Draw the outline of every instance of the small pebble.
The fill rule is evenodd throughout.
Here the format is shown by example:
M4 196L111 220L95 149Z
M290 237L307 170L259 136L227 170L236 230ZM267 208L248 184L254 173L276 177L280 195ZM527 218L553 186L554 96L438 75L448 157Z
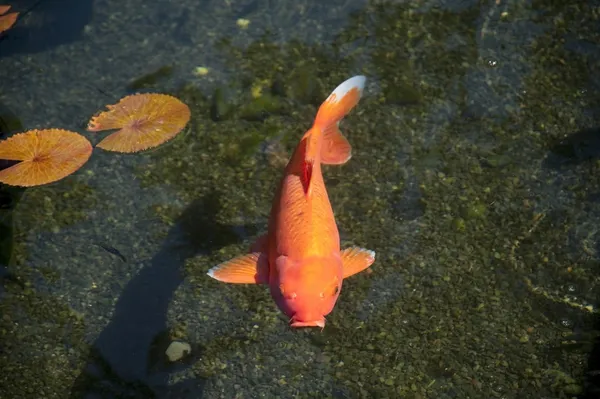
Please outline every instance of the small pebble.
M245 19L241 18L236 21L237 26L241 29L245 29L249 26L250 22L248 19Z
M194 71L194 74L197 76L205 76L209 73L209 69L206 67L196 67Z
M180 341L173 341L169 346L165 352L170 362L176 362L190 353L191 353L191 347L188 343Z

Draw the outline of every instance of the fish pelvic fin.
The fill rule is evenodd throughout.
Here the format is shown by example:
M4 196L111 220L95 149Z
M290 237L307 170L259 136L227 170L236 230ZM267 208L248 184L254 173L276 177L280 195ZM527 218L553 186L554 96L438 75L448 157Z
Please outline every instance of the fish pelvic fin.
M219 281L227 283L248 284L264 284L268 283L268 259L266 254L259 252L255 252L239 256L218 265L210 269L207 274L211 277Z
M268 252L268 234L265 233L257 238L250 247L249 253L256 252L261 252L267 254Z
M323 164L336 165L340 165L346 163L351 157L352 148L350 144L339 130L338 123L329 125L323 133L323 139L321 151L321 161Z
M316 145L314 151L318 150L320 153L320 161L324 164L329 164L336 165L343 164L351 158L351 146L347 140L342 134L339 129L339 123L357 104L361 98L366 80L365 76L359 75L351 78L340 84L329 96L320 107L314 123L316 129L321 133L318 138L322 140L318 149Z

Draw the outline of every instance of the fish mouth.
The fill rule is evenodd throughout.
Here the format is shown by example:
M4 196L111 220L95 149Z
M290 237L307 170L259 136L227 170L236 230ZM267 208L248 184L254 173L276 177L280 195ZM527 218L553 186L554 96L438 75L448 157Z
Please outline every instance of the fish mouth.
M299 321L292 319L291 323L291 327L297 327L295 328L302 327L319 327L323 329L325 325L325 320L326 319L322 318L320 319L309 321Z

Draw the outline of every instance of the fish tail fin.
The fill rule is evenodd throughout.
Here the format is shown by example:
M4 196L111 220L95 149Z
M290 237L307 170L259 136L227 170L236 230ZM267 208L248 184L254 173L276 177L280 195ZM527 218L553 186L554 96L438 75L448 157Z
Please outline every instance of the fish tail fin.
M306 194L310 195L312 171L316 161L326 164L343 164L351 158L351 146L339 130L338 126L341 119L348 114L353 107L357 104L361 97L366 79L364 76L359 75L346 80L337 87L322 104L319 109L313 126L304 136L305 144L304 161L302 167L302 178Z
M347 140L342 134L339 129L339 123L352 109L360 101L366 80L365 76L359 75L351 78L340 84L329 96L320 107L316 117L314 124L320 134L313 133L309 139L313 139L307 143L307 160L309 155L314 158L314 152L320 151L320 161L325 164L342 164L348 161L351 156L351 146ZM320 138L321 143L317 143Z

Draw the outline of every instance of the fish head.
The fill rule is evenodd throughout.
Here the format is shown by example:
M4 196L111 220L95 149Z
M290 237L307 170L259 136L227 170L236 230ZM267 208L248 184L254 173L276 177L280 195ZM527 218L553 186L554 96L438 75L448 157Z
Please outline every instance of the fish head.
M291 267L280 270L279 278L276 295L276 301L280 309L291 318L290 323L292 327L325 327L325 318L333 309L341 291L343 276L341 260L337 259L313 258L298 263Z

